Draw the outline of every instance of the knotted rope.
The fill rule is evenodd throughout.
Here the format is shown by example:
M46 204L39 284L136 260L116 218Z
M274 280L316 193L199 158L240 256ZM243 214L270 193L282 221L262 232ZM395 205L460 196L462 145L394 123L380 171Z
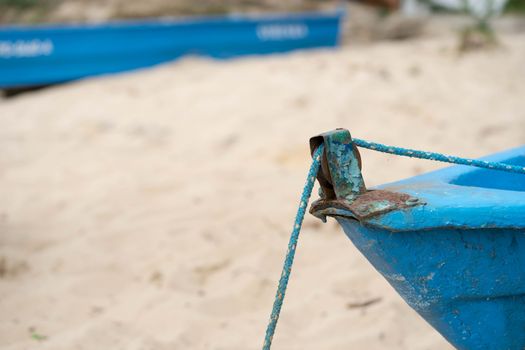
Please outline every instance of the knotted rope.
M313 154L313 159L301 197L300 204L297 212L286 255L274 302L264 341L263 350L270 350L286 291L293 263L298 240L307 205L320 167L320 161L322 153L324 149L324 145L320 145ZM489 169L516 173L525 174L525 167L512 165L498 162L494 162L451 156L439 153L422 151L391 146L359 139L352 139L355 145L377 151L396 155L430 160Z

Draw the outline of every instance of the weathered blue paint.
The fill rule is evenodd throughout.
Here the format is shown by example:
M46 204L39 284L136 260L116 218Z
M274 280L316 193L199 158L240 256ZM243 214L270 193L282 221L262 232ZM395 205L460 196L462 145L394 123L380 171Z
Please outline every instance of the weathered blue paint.
M96 75L120 72L154 65L176 59L184 55L201 55L222 59L244 55L265 54L320 47L333 47L338 44L339 24L344 12L338 12L271 15L261 16L238 16L207 17L188 19L165 19L142 21L125 21L96 24L22 26L0 27L0 88L30 86L61 82Z
M324 144L325 149L324 154L324 162L329 168L324 170L325 175L329 174L328 180L334 191L327 190L327 186L321 186L322 196L326 199L338 199L351 201L366 191L366 187L362 177L360 169L361 165L358 151L353 145L351 136L348 130L342 129L336 129L336 130L322 134L310 140L312 154L318 148L320 144Z
M372 219L367 223L386 228L393 231L424 230L433 227L442 227L475 229L492 228L503 229L501 228L525 229L525 175L485 169L479 169L467 166L454 166L394 183L380 186L377 189L388 190L407 194L425 202L425 206L417 206L408 211L397 211ZM510 150L484 158L482 160L525 166L525 146Z
M325 214L334 216L352 241L364 255L398 292L406 302L458 349L521 350L525 349L525 175L501 172L464 166L454 166L445 169L378 187L377 190L403 194L419 200L419 204L400 208L368 217L362 217L332 201L334 212ZM484 158L487 160L525 166L525 146ZM330 202L324 202L324 208L330 207Z
M327 216L338 215L339 211L351 211L356 218L367 218L396 209L422 204L420 200L401 193L383 190L367 191L361 172L361 161L359 153L353 142L350 132L345 129L337 129L311 138L310 143L312 154L322 143L326 149L323 155L322 168L317 177L320 184L320 195L322 199L313 203L311 212L325 222Z

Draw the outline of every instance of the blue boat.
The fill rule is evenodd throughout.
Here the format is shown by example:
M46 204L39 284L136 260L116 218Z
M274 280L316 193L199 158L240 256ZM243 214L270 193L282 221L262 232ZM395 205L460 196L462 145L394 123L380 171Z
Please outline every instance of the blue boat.
M52 84L97 75L121 72L150 66L173 60L185 55L200 55L223 59L245 55L266 54L302 49L338 46L339 26L343 12L331 12L252 16L207 17L188 19L161 19L153 21L125 21L97 24L22 26L0 27L0 88L14 88Z
M455 166L367 190L360 171L360 156L347 130L338 130L311 139L312 152L323 142L325 149L318 178L322 191L322 197L311 205L311 213L324 220L329 216L335 218L358 249L395 289L409 305L458 349L511 350L525 349L525 175L463 166ZM525 167L525 146L483 158L487 160Z

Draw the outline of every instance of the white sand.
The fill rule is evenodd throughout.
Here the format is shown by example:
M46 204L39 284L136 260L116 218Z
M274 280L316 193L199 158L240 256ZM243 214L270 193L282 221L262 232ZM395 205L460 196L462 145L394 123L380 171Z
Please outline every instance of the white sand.
M261 345L298 199L309 162L308 137L339 126L349 128L354 136L382 142L474 157L525 143L525 35L506 36L504 49L459 56L454 52L452 40L427 40L221 62L193 59L137 73L80 82L0 101L0 348L5 349L225 349L257 349ZM356 250L333 221L324 225L308 215L300 242L295 267L274 343L276 349L450 349L449 345L400 299L393 290ZM371 185L402 178L442 166L431 162L404 159L362 151L366 182ZM381 298L367 308L349 308L348 304Z

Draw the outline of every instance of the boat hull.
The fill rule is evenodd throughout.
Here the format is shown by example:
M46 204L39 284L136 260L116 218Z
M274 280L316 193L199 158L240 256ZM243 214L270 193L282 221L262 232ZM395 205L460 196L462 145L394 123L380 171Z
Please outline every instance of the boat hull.
M208 17L182 20L162 19L151 21L126 21L98 24L23 26L0 27L0 88L15 88L56 83L97 75L121 72L150 66L177 59L185 55L199 55L222 59L246 55L266 54L321 47L334 47L338 45L339 28L342 12L310 13L261 16L257 17L241 16Z
M424 231L393 232L388 230L368 227L350 218L338 217L337 220L353 243L396 290L405 301L458 349L482 349L493 350L525 348L525 231L510 229L437 229Z

